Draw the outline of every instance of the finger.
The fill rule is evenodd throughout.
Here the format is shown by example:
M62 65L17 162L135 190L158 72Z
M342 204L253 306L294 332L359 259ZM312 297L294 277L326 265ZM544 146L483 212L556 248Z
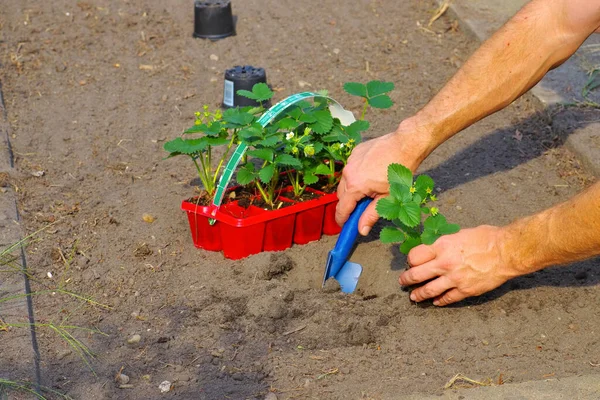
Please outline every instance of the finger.
M339 201L336 207L336 211L335 218L337 223L341 226L345 223L349 216L356 206L357 202L363 198L364 194L359 193L355 193L349 192L344 189L339 189L343 184L338 185L338 195Z
M408 263L411 267L420 265L435 259L436 255L435 251L432 246L424 245L420 245L413 248L409 253L407 259Z
M462 300L467 297L456 288L448 291L434 299L433 304L436 306L445 306Z
M432 279L440 276L440 271L438 267L438 263L434 260L433 261L420 265L416 267L412 267L404 272L400 275L399 280L400 285L405 286L409 286L421 283Z
M413 290L410 295L410 299L416 302L420 302L424 300L436 297L441 295L448 290L453 288L451 283L445 276L441 276L423 286Z
M365 210L359 220L358 224L358 228L361 235L366 236L378 220L379 216L376 210L376 205L378 198L376 198Z

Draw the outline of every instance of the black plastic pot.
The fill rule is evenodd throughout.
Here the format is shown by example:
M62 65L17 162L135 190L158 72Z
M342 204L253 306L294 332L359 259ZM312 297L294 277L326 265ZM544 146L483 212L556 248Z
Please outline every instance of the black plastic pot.
M259 103L251 99L236 94L238 90L245 90L252 91L252 87L257 83L267 83L266 73L264 69L247 65L245 66L236 66L225 71L224 84L223 107L228 108L233 107L258 106ZM263 102L263 107L268 108L271 104L269 100L268 102Z
M235 30L234 19L232 13L232 9L230 0L197 0L195 3L194 37L215 40L224 38L235 34Z

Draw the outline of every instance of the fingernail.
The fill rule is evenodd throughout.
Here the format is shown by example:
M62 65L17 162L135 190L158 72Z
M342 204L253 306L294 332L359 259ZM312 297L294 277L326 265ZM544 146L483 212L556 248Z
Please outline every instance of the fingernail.
M434 300L433 303L434 306L439 306L440 304L439 300Z
M371 229L370 227L366 226L361 229L361 235L365 236L368 235Z
M410 296L410 300L412 301L416 301L416 295L413 294L415 293L411 293Z

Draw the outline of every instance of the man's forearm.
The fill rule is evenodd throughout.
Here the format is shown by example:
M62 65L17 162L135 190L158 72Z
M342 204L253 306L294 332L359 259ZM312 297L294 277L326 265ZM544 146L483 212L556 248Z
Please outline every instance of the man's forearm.
M507 261L507 267L511 276L518 276L533 272L549 266L570 263L600 255L600 183L596 183L591 187L568 201L560 204L533 216L521 219L503 228L500 243L502 258Z
M413 118L413 123L431 134L429 148L425 149L425 156L447 139L473 123L506 106L533 86L552 68L564 62L600 24L600 0L533 0L521 10L497 32L479 48L439 93L418 113Z

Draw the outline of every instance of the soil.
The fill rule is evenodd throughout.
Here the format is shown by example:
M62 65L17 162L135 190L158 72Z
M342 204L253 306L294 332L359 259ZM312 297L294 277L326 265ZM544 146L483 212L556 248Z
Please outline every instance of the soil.
M362 102L342 92L346 81L394 80L393 109L366 113L372 125L365 138L386 134L428 101L477 46L447 15L427 26L438 5L434 0L362 1L345 8L334 0L247 0L234 3L238 35L215 42L193 39L193 4L155 0L32 1L5 0L0 10L0 74L18 172L8 180L17 188L22 227L29 233L38 232L26 252L35 290L50 289L34 299L37 321L63 323L101 331L74 330L73 334L97 356L89 361L94 373L71 348L49 330L39 330L43 384L77 399L264 399L270 391L280 399L391 399L405 393L441 393L445 384L459 372L475 380L518 382L591 373L599 360L600 293L597 260L553 268L513 280L489 294L445 308L413 304L396 281L407 260L396 248L378 242L379 223L369 237L360 240L351 259L365 267L356 294L344 295L332 283L321 289L326 258L337 238L332 237L277 253L262 253L240 261L225 260L221 253L198 250L192 244L185 215L179 208L182 199L194 196L194 169L185 158L164 160L163 144L193 123L195 111L222 103L223 71L239 63L264 67L277 100L300 91L326 89L347 108L359 114ZM439 183L439 207L449 220L466 227L482 224L501 225L569 198L592 180L562 145L565 132L555 134L551 116L527 96L505 110L476 124L436 150L421 167ZM22 328L1 333L0 378L31 379L30 339ZM86 295L111 308L96 306L61 294L57 288ZM158 389L163 380L173 383L168 394Z

